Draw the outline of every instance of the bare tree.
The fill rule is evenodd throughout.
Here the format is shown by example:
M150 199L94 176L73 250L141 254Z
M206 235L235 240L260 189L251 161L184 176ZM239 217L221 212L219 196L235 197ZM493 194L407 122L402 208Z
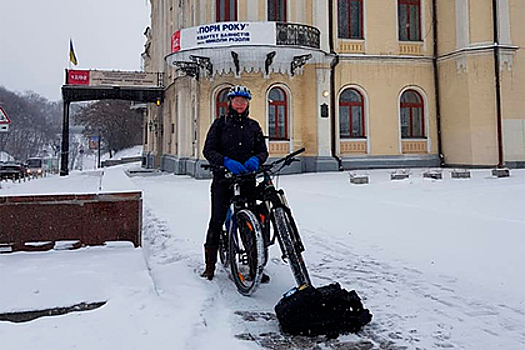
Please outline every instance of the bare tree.
M130 105L129 101L110 100L101 100L84 107L76 114L74 118L77 123L85 126L83 134L88 137L91 136L98 136L100 133L102 146L111 153L114 152L127 148L141 144L142 138L142 115L136 111L130 109Z
M61 124L61 104L58 102L51 102L43 97L33 92L25 92L21 94L17 94L0 86L0 105L6 110L10 117L11 121L10 130L6 133L0 133L0 148L19 160L24 160L31 156L37 155L42 151L50 147L59 132Z

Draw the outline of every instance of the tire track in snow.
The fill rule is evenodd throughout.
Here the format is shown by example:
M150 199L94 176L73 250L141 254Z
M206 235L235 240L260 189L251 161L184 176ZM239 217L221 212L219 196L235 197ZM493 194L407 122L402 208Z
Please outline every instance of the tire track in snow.
M344 242L334 239L327 242L321 232L313 232L302 228L301 233L310 242L308 245L315 255L320 256L319 263L307 266L313 278L321 283L337 281L349 289L355 289L362 298L365 307L369 308L374 317L370 325L364 327L359 336L370 340L381 349L398 347L408 349L472 349L497 347L499 338L515 339L516 349L525 348L525 322L524 311L503 305L482 300L475 300L469 295L458 291L457 284L462 282L451 276L427 276L416 268L396 265L380 261L368 256L360 256L355 253L353 248ZM461 344L456 341L454 335L470 331L473 344Z

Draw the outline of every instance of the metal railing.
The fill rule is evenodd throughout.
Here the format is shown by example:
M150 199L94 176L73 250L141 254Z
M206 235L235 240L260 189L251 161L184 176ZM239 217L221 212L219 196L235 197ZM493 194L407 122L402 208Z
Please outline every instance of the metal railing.
M321 48L320 47L320 33L319 29L311 26L300 24L296 24L281 22L276 22L276 41L277 45L283 45L300 46L309 47L317 49Z

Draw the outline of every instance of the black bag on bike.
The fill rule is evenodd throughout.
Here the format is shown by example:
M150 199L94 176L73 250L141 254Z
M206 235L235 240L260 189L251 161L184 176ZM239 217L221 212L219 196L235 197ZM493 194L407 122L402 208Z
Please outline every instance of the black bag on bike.
M349 292L341 288L338 282L330 285L318 288L310 287L297 291L290 295L285 295L278 303L275 307L276 314L283 332L292 335L304 335L309 336L326 335L331 338L334 338L341 334L358 332L363 326L371 321L372 316L368 310L364 308L358 295L353 290Z

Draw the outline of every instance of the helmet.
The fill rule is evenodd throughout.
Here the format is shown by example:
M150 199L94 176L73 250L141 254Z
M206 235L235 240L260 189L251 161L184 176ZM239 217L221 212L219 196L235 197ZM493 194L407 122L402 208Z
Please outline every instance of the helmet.
M250 91L247 87L239 85L238 85L231 87L227 95L228 99L231 99L238 96L243 97L249 100L251 100L252 96Z

